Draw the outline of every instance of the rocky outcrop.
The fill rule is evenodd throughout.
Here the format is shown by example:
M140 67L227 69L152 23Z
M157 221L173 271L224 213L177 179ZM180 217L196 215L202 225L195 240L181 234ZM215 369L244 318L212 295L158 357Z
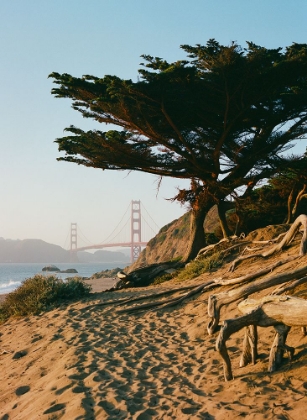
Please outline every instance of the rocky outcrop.
M57 267L53 265L49 265L42 268L43 273L44 272L60 272L60 269Z

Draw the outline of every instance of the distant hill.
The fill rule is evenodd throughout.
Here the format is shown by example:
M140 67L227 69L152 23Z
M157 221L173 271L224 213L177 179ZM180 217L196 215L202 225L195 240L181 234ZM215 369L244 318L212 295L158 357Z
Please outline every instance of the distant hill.
M115 251L98 250L94 253L93 254L88 252L78 252L78 258L79 262L124 262L128 263L130 260L129 256L123 252Z
M51 244L39 239L35 239L15 240L0 238L0 263L63 263L70 262L70 252L57 245ZM78 253L78 258L79 262L129 262L129 257L123 252L118 252L99 250L94 253L82 252Z

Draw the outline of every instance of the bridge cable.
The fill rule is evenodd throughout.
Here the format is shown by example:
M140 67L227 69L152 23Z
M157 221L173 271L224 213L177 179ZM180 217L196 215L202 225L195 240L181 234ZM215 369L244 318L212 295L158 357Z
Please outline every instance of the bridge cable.
M113 239L113 241L115 242L114 239L118 236L119 236L121 232L125 229L127 225L130 221L130 219L128 219L121 229L121 230L116 233L116 235L112 237L112 239L110 242L111 243ZM131 240L127 241L130 242L130 241ZM111 236L110 234L109 237Z
M78 224L77 227L78 225L77 229L77 233L78 239L80 236L80 239L84 242L88 244L86 245L93 245L93 242L88 239L83 232L79 226Z
M128 211L129 209L130 211L130 204L129 204L124 214L121 219L117 225L105 240L102 242L100 243L102 244L107 243L105 242L109 241L109 239L113 235L116 230L122 222ZM124 226L125 227L127 223L127 221ZM121 230L120 233L122 230L121 228Z
M142 209L143 207L146 213L152 221L156 227L159 232L160 228L151 216L146 209L142 203Z

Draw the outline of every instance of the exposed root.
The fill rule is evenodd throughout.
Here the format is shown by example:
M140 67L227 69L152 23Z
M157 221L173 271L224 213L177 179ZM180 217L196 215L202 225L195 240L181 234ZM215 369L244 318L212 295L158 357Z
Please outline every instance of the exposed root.
M209 296L208 305L208 314L211 319L207 327L209 335L212 335L217 329L219 322L221 308L225 305L238 301L256 292L267 289L267 288L284 283L294 279L302 279L303 277L307 280L306 273L307 275L307 267L305 267L289 272L276 275L267 279L260 279L259 281L236 288L231 289L225 292L222 292L218 294Z
M214 286L214 282L213 281L209 281L207 282L202 284L195 287L189 292L186 293L177 297L167 300L155 302L153 302L132 307L133 308L126 308L118 311L118 312L123 313L128 313L145 310L146 309L150 309L162 306L163 310L165 308L174 306L195 295L204 291L204 289L209 290L207 289Z
M239 310L244 314L237 318L225 320L219 334L216 344L216 348L219 352L223 360L224 368L224 376L226 381L233 379L231 364L227 349L226 343L232 334L246 327L246 333L243 345L243 354L241 358L240 366L244 366L248 363L252 362L254 363L257 356L257 335L255 330L257 326L267 327L272 325L275 329L276 333L270 353L268 372L276 371L282 363L284 352L287 351L291 360L294 353L294 349L286 345L287 336L291 326L303 326L306 322L307 308L307 304L306 300L295 297L283 296L268 296L258 300L247 299L238 305Z
M235 267L241 262L248 259L257 257L262 258L266 258L281 250L292 242L301 225L303 230L303 235L300 246L299 256L305 255L307 250L307 215L300 215L293 223L281 242L276 245L272 247L267 251L260 253L250 255L242 256L233 261L229 268L229 271L234 271Z

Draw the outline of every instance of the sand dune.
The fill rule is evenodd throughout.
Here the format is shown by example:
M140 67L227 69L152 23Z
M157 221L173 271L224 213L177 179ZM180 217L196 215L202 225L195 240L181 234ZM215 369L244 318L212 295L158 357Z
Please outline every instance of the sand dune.
M112 293L93 293L88 299L36 316L10 321L0 327L0 364L1 368L0 401L0 420L70 419L142 419L230 419L243 418L260 420L265 419L304 419L307 400L307 338L302 336L299 328L292 330L289 335L289 344L297 348L293 362L288 362L277 372L270 375L267 371L268 356L274 333L270 328L260 330L260 358L256 365L240 369L238 365L243 333L239 331L229 342L229 350L233 363L235 378L232 382L224 382L222 365L219 355L215 350L216 337L209 337L206 332L208 294L203 294L179 307L133 314L119 313L118 306L111 305L101 306L102 302L127 296L133 296L169 288L170 284L142 289L133 289ZM102 282L96 281L96 291L102 286ZM231 307L229 314L233 315L236 307Z

